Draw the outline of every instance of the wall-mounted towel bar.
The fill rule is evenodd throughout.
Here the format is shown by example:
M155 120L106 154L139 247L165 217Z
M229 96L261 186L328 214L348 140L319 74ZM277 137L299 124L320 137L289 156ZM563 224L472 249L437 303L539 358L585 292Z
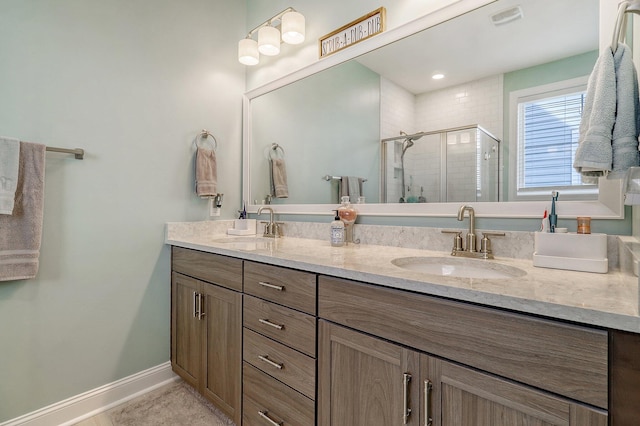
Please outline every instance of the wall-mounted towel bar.
M63 153L74 154L75 158L75 159L82 160L84 155L84 150L79 148L71 149L63 148L51 147L47 146L46 151Z
M334 180L341 180L344 178L341 176L336 176L326 175L322 177L322 179L327 181ZM362 182L366 182L368 180L363 178L362 181Z

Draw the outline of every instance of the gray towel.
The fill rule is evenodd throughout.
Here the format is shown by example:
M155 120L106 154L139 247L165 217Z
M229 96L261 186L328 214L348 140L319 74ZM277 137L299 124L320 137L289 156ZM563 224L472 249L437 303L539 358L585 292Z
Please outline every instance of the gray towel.
M611 179L621 179L625 177L629 168L638 166L640 159L638 148L639 114L639 96L637 76L630 48L620 43L613 58L616 72L616 92L617 96L616 117L612 134L612 149L613 155L612 170L607 177Z
M611 143L613 126L615 121L616 107L616 81L613 51L608 47L598 58L589 79L588 83L584 109L579 130L579 145L577 149L574 164L574 168L583 175L583 180L597 181L597 177L604 176L612 170L613 155Z
M20 150L20 142L16 139L4 138L0 138L0 214L5 215L9 215L13 214L15 195L17 186Z
M285 160L280 158L270 159L271 165L271 175L270 173L271 181L272 195L278 198L288 198L288 184L287 177Z
M350 202L355 203L358 201L358 197L362 196L363 189L363 185L364 179L358 177L350 176L343 176L341 179L339 195L339 199L345 196L350 196Z
M13 216L0 215L0 281L27 279L35 277L38 271L43 219L44 191L45 149L44 145L21 142L18 178Z

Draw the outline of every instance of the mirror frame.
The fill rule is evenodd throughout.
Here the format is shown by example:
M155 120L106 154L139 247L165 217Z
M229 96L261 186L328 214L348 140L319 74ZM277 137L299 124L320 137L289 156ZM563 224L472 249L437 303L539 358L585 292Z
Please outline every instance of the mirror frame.
M252 203L250 189L252 178L250 167L251 145L251 100L272 91L396 41L491 3L497 0L461 0L408 23L387 31L311 64L299 70L245 93L243 99L243 199L247 201L247 212L255 214L261 205ZM560 218L574 218L578 216L589 216L595 219L624 219L624 205L621 180L609 180L600 177L598 199L587 201L563 201ZM358 215L409 217L413 216L434 217L455 217L461 203L427 203L423 204L375 203L358 205ZM489 218L540 218L544 210L548 208L549 201L508 201L504 202L471 202L477 216ZM333 204L271 204L278 214L307 215L330 215ZM609 37L602 34L609 34L613 28L608 26L604 28L603 22L616 14L616 4L608 11L600 0L600 37L602 47L604 37L609 44Z

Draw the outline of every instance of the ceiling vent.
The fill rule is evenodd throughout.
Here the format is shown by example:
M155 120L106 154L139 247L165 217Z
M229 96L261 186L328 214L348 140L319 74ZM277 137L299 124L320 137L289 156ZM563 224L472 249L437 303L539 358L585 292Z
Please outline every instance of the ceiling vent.
M492 23L496 26L500 26L522 18L523 14L521 6L517 6L502 11L495 14L491 16Z

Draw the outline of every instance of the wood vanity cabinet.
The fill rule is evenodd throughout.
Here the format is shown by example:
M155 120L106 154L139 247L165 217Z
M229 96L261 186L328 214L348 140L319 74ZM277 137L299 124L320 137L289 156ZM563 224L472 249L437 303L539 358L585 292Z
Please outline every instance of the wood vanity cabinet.
M580 426L607 426L607 333L594 330L411 293L321 276L318 285L318 310L320 319L318 374L318 425L387 426L399 425L470 426L555 425Z
M186 249L174 247L172 251L172 272L171 359L173 371L196 389L237 424L241 424L241 372L242 318L242 260Z
M244 272L244 294L243 403L243 426L257 425L310 426L315 424L316 376L316 274L246 261Z

